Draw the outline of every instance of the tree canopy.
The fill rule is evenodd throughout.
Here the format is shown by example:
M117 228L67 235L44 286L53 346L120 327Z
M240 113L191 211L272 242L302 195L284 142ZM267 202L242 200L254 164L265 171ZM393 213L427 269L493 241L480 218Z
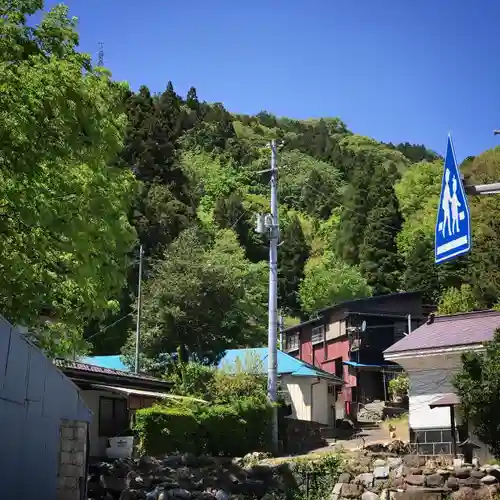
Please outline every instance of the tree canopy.
M255 232L255 214L269 212L269 139L283 140L279 155L279 307L290 323L305 319L317 309L351 298L401 291L421 291L426 302L438 305L441 312L493 307L500 299L500 197L470 198L474 247L469 255L435 266L433 237L443 160L423 144L385 143L353 133L338 116L304 120L278 117L268 110L253 116L230 113L222 103L205 103L193 85L183 97L169 81L164 88L130 90L78 49L77 22L63 5L51 9L35 27L27 22L44 7L42 0L13 0L0 6L0 312L16 324L25 326L51 355L73 355L89 349L98 354L114 354L123 349L130 360L137 288L139 244L144 248L143 368L159 366L174 355L214 363L226 347L254 347L265 343L267 291L268 240ZM477 183L497 181L500 175L500 148L464 160L461 171Z

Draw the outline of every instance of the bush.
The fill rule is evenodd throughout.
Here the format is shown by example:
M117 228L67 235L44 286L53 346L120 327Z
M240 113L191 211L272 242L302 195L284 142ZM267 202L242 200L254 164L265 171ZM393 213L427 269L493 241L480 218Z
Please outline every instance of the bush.
M137 411L134 429L139 437L141 452L151 455L159 455L176 452L190 452L198 455L204 453L227 456L241 456L251 451L267 451L271 443L270 434L271 406L261 399L253 398L242 398L236 400L231 404L198 405L190 407L182 406L163 407L159 406Z
M408 395L409 387L409 380L407 374L401 374L389 381L388 388L389 393L392 398L399 397L403 398Z
M192 408L181 406L175 406L169 407L156 406L149 408L145 408L137 411L135 416L134 431L139 435L139 447L141 452L150 455L161 455L168 451L176 452L179 451L197 453L197 440L193 438L198 432L198 422L196 418L196 413Z

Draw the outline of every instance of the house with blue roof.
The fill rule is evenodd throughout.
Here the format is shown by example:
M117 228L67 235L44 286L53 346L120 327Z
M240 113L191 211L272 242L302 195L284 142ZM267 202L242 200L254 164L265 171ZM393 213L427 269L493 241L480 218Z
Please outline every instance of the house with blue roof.
M335 410L336 395L340 392L344 383L342 379L306 362L296 358L282 351L277 350L278 374L283 392L284 392L292 410L290 417L301 420L312 421L327 425L334 425L336 417ZM263 374L267 374L268 356L268 347L261 348L237 349L228 349L219 363L218 368L228 370L240 369L246 371L258 371ZM118 355L96 356L84 358L83 362L106 369L128 371Z
M290 417L296 419L317 422L329 426L334 426L336 418L335 406L336 398L344 383L342 379L302 360L296 358L278 349L277 356L277 370L280 383L292 410ZM219 368L231 370L238 369L251 371L256 370L262 373L267 373L268 361L268 347L264 348L232 349L226 351L225 355L219 363Z

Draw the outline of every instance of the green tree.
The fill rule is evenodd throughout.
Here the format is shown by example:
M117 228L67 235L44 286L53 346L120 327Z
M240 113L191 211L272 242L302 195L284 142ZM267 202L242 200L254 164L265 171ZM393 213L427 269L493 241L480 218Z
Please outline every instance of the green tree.
M326 252L322 257L309 260L306 265L305 270L305 276L299 287L299 291L300 301L304 312L311 313L319 309L344 301L362 297L370 296L372 291L366 280L361 274L359 270L356 266L351 266L343 262L331 252Z
M167 249L163 259L153 265L151 278L145 283L143 303L143 329L141 350L145 368L163 360L168 361L170 355L179 349L182 361L195 360L209 363L217 360L226 348L252 346L260 344L265 337L265 326L262 320L265 315L267 295L266 280L267 276L265 263L253 264L246 260L233 232L228 230L221 231L215 236L194 227L184 231ZM134 334L131 334L125 350L129 360L134 348Z
M245 250L246 256L250 261L255 262L265 259L268 252L266 243L261 235L255 232L255 222L251 217L249 212L245 209L241 195L235 191L227 197L222 197L217 200L214 209L214 220L220 229L233 229L237 234L239 243Z
M398 290L400 279L401 264L396 245L396 237L401 227L401 217L397 200L393 186L393 182L397 174L396 168L394 164L388 167L380 164L376 169L373 178L368 201L370 209L367 215L363 241L359 251L360 267L375 295L394 292Z
M484 352L470 352L462 355L462 368L455 378L454 383L460 398L460 406L465 419L473 426L475 435L483 442L488 445L495 457L500 458L500 420L498 416L498 396L500 392L500 332L496 330L493 341L486 343Z
M440 299L438 307L438 313L442 315L473 311L478 308L478 304L473 292L472 287L468 284L462 284L459 290L453 287L445 290Z
M280 238L282 243L278 255L278 287L279 303L281 307L287 315L300 315L300 306L298 294L299 285L304 276L304 267L310 253L310 248L306 241L299 218L295 215L292 215L284 226Z
M0 95L0 233L0 309L12 322L29 327L38 343L51 354L64 355L84 348L82 337L83 325L93 318L99 318L118 307L116 298L124 284L129 254L134 244L135 234L127 219L135 186L132 173L110 166L121 147L126 121L123 104L128 88L111 81L107 73L93 71L88 56L77 51L78 39L75 19L68 18L66 7L59 5L46 14L37 26L28 26L27 18L42 8L42 1L9 1L0 8L0 80L2 84ZM40 318L47 315L53 317L50 323L41 322Z

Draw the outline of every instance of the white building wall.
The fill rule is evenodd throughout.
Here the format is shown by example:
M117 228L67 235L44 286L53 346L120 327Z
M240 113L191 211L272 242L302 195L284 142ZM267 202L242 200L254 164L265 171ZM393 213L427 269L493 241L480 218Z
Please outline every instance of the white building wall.
M452 382L454 377L461 365L461 353L444 353L430 356L415 356L408 358L393 359L408 373L410 385L409 396L409 424L412 429L420 429L446 428L450 427L450 413L449 408L439 408L431 409L429 405L446 394L455 392ZM457 425L460 424L459 415L456 415Z
M329 397L328 390L328 381L324 379L320 379L319 383L316 383L318 379L309 377L299 377L285 376L282 380L290 396L292 407L292 413L290 417L295 419L318 422L327 425L332 425L331 411L332 398Z
M90 425L89 436L90 434L90 456L97 457L104 457L106 453L106 449L108 445L107 441L107 437L103 437L99 436L99 400L101 396L108 398L124 399L123 397L106 391L92 390L85 390L81 392L82 398L86 405L92 412L94 416Z

